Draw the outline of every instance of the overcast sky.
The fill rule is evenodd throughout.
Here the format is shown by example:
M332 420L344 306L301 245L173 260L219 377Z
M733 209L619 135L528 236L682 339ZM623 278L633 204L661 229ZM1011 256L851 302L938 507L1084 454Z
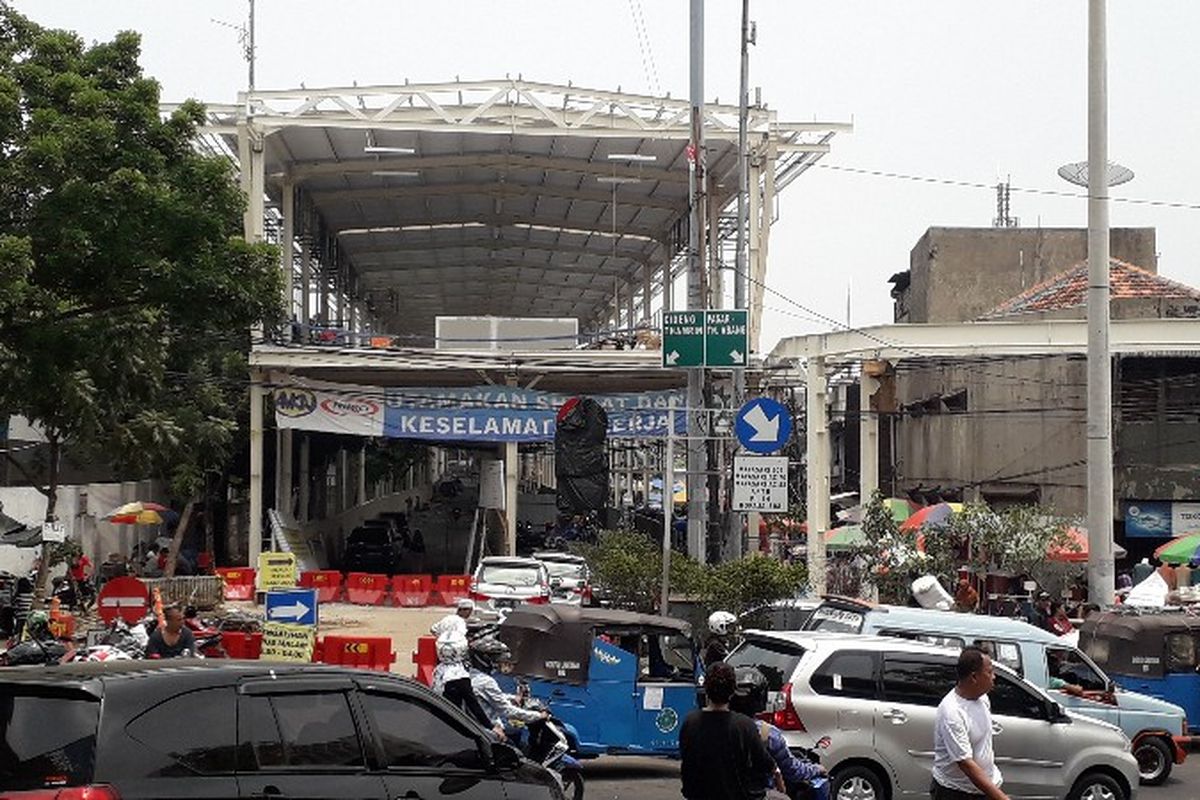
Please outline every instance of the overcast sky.
M989 226L995 214L995 192L838 171L841 167L992 185L1008 174L1014 187L1072 191L1054 172L1060 164L1086 159L1086 0L835 0L751 0L759 41L751 53L751 81L784 121L854 120L855 133L836 136L833 152L781 194L781 216L773 229L767 283L801 305L844 322L849 289L854 326L891 321L887 277L907 267L910 248L929 226ZM686 97L688 88L687 0L415 1L400 0L258 0L258 87L267 88L476 79L523 75L525 79ZM1136 171L1136 180L1113 191L1115 196L1200 205L1200 47L1200 3L1193 0L1109 0L1110 157ZM106 39L123 28L143 34L143 66L163 85L163 98L232 102L247 78L235 32L212 21L242 22L246 0L16 0L15 6L44 25L74 29L88 40ZM1200 287L1200 210L1113 203L1112 225L1157 227L1161 274ZM736 102L740 2L708 0L706 94L728 103ZM1012 212L1027 226L1086 226L1085 200L1012 192ZM779 298L768 296L762 349L783 336L830 328ZM643 19L650 57L639 47L637 19Z

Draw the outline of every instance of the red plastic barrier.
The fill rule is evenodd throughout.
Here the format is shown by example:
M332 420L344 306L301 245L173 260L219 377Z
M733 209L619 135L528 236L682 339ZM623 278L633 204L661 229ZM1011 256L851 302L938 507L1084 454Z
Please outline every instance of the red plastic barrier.
M390 583L387 575L356 572L347 573L346 584L347 597L351 603L373 605L383 605Z
M112 624L118 617L130 625L137 624L149 611L149 593L145 584L136 578L127 576L121 576L106 581L99 594L97 606L99 615L106 624Z
M464 574L439 575L436 583L437 603L445 606L454 605L458 600L469 596L469 591L471 576Z
M330 636L323 637L313 657L323 663L388 672L397 655L392 650L392 640L388 637Z
M224 599L229 600L249 600L254 599L256 570L248 567L218 567L215 572L224 580Z
M407 574L394 576L392 583L393 603L398 606L413 607L427 606L430 602L433 586L432 576L427 574Z
M318 602L333 602L340 598L342 587L342 574L335 570L317 570L301 572L299 586L307 588L317 589Z
M417 639L417 648L412 654L412 660L416 667L414 678L419 682L427 686L432 686L433 674L438 662L438 657L436 651L436 637L430 636L422 636Z
M263 634L259 632L223 631L221 639L221 643L226 652L231 659L245 659L256 660L260 658L261 654Z

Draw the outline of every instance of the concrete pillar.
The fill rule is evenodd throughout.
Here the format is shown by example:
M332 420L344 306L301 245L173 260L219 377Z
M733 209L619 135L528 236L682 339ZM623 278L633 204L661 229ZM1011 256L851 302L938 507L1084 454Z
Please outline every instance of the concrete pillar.
M830 496L829 481L831 461L827 412L827 387L824 357L809 358L806 392L807 514L808 571L810 587L818 597L826 591L826 569L825 546L823 534L829 527L829 510Z
M626 309L625 327L630 329L634 328L636 323L635 308L635 301L636 285L632 277L627 284Z
M871 411L870 404L871 397L878 388L878 381L868 373L868 362L864 362L860 378L860 416L860 503L868 503L879 486L879 415Z
M289 429L278 429L277 434L277 458L276 509L286 523L293 520L292 502L293 476L293 431Z
M337 471L338 499L338 512L342 512L351 507L350 494L349 455L345 447L341 446L338 451Z
M358 450L356 461L356 492L357 504L360 505L367 503L366 480L366 445L365 442Z
M310 434L302 432L301 437L299 455L299 475L298 498L297 520L301 522L307 522L309 518L310 490L311 483L310 472L310 463L311 451Z
M505 442L502 446L502 452L504 464L505 494L505 555L516 555L516 537L518 493L519 453L517 442Z
M760 287L765 271L762 253L762 225L761 164L758 158L750 157L748 175L748 217L749 229L747 238L748 250L747 266L749 274L747 285L749 304L749 344L751 352L757 352L761 325L762 303L763 294Z
M710 301L709 308L722 309L727 307L724 298L724 273L721 267L721 255L719 243L719 220L722 203L717 201L715 182L709 176L707 193L710 199L707 205L709 215L708 228L710 240L708 250L708 281Z
M761 240L759 248L759 273L752 288L751 295L755 310L750 318L758 320L750 344L752 352L759 352L760 347L762 310L768 273L769 257L769 244L775 198L775 171L777 151L774 145L770 145L763 175L763 199L761 211L762 220L759 233Z
M263 534L263 413L264 392L261 383L261 376L255 371L251 375L250 398L249 517L248 534L248 566L252 568L256 567L261 549Z
M313 313L311 295L313 287L312 278L312 266L311 249L312 245L311 232L306 230L302 242L300 257L301 286L300 319L302 326L300 331L302 338L307 339L309 332L308 326L311 325Z
M295 241L295 223L294 184L290 178L286 178L282 185L282 200L281 207L282 221L280 240L281 269L283 273L283 295L285 314L285 322L290 322L296 318L294 295L294 286L293 265ZM284 338L291 340L291 327Z
M652 317L653 275L654 271L651 264L648 262L643 265L643 288L641 317L643 322L649 323Z

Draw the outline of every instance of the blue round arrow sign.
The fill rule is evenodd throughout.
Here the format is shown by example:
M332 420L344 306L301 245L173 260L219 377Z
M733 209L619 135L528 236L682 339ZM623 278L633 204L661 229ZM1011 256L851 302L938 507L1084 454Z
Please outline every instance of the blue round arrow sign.
M782 404L769 398L757 398L747 402L739 411L736 418L735 433L740 444L751 452L759 454L772 453L782 448L790 438L793 426L790 414Z

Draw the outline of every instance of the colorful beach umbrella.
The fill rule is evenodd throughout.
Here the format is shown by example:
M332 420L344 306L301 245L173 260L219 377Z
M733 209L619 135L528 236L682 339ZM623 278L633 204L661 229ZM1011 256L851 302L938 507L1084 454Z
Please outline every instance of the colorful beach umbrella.
M962 503L944 502L923 507L917 510L904 521L900 525L899 529L906 532L917 531L925 525L938 525L945 522L952 514L962 511Z
M903 522L909 518L915 509L911 501L904 498L891 497L883 499L884 506L892 512L893 520L898 523ZM866 508L866 504L860 504L838 512L838 519L856 524L861 524Z
M1066 545L1052 546L1047 554L1047 558L1052 561L1074 563L1085 563L1088 559L1089 549L1087 528L1079 526L1072 526L1067 528L1067 533L1070 538ZM1123 558L1127 555L1127 551L1114 541L1113 546L1113 554L1115 558Z
M860 525L849 525L828 530L823 534L827 552L842 552L850 550L865 543L867 538Z
M1188 563L1200 559L1200 532L1196 532L1177 537L1157 548L1154 552L1154 556L1165 563L1176 564Z
M170 513L165 506L151 502L134 501L123 505L105 515L102 519L114 524L138 525L143 524L160 524L164 522L164 514Z

